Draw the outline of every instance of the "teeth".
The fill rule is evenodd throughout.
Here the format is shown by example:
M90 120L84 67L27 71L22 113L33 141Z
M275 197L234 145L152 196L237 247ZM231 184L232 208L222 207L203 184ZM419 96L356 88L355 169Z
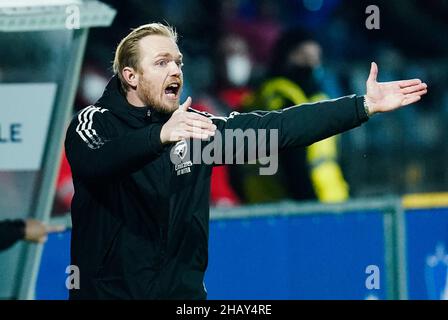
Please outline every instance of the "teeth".
M180 83L171 83L166 87L165 92L167 95L169 97L174 99L177 95L178 91L180 88Z

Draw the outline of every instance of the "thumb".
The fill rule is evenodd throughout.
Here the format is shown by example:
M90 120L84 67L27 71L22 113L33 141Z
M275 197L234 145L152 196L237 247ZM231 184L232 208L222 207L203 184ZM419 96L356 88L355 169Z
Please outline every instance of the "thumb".
M183 111L187 111L188 109L191 105L192 101L191 97L188 97L184 103L179 106L179 110Z
M372 62L371 65L370 73L368 78L368 82L376 82L377 80L378 71L378 67L376 63L374 62Z

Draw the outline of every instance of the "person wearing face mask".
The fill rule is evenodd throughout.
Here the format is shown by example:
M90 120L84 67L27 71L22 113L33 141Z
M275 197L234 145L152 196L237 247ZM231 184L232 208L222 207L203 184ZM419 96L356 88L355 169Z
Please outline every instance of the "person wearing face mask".
M342 171L337 162L337 137L333 136L305 148L295 148L287 150L280 158L280 168L278 177L261 177L251 174L246 180L246 191L249 202L259 202L274 201L286 198L297 200L318 200L322 202L339 202L347 200L349 196L349 187L343 176ZM263 82L258 93L256 105L264 106L270 111L277 110L289 105L296 105L321 101L329 98L322 91L315 74L321 63L321 47L311 34L299 28L295 28L286 31L280 36L274 48L268 74L268 79Z
M254 103L255 95L252 85L252 78L255 65L247 41L241 36L235 33L231 33L221 38L219 43L216 58L217 73L214 94L219 105L227 109L227 113L234 111L242 112L245 107ZM215 175L224 170L227 177L228 185L238 199L238 204L245 202L244 179L247 168L244 166L224 166L214 168L213 173ZM212 199L215 190L223 190L219 185L215 189L212 175Z
M217 40L216 50L213 57L214 65L214 81L210 84L209 93L204 94L195 101L191 106L195 109L211 113L216 115L225 116L234 111L242 111L243 106L253 103L254 99L254 92L250 85L254 65L249 47L245 39L236 33L227 33ZM241 204L243 193L242 188L241 171L244 170L244 166L230 166L225 165L214 167L212 171L210 200L212 205L219 206L235 206Z
M214 90L219 101L233 111L241 111L244 106L254 101L254 95L250 83L254 66L248 45L244 38L236 34L229 34L221 39L218 46L218 51L216 57L217 72L216 73L216 82Z

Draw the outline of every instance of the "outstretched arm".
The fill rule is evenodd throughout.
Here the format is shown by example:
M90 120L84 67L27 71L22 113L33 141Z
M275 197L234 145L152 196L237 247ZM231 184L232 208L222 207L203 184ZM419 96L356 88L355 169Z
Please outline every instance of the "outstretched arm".
M278 129L279 135L278 146L280 150L285 148L305 146L353 128L361 124L374 114L392 111L420 100L427 91L427 85L418 79L396 81L392 82L377 82L378 68L376 64L372 62L370 73L366 83L366 92L364 96L352 96L293 107L271 112L256 112L241 114L235 114L220 121L214 121L220 131L227 129ZM246 151L248 144L240 151Z
M279 125L279 123L272 122L271 118L279 118L287 122L286 117L293 121L297 121L297 125L304 123L311 126L315 132L324 131L323 136L329 136L349 129L353 126L341 126L335 130L331 130L326 122L318 121L325 117L329 117L333 119L338 119L345 116L335 114L347 112L341 105L345 105L352 111L357 107L353 99L336 99L331 101L321 102L312 105L321 105L321 108L312 108L305 111L303 107L299 108L294 107L272 112L255 112L244 114L244 121L228 121L228 126L224 127L247 129L272 129L272 125ZM369 76L366 82L366 92L364 99L365 112L370 116L377 113L388 112L419 101L422 95L427 94L427 85L419 79L404 80L389 82L377 82L378 68L375 62L372 62ZM186 100L163 127L160 133L161 143L175 142L182 139L195 138L206 140L213 136L216 128L209 120L202 116L186 112L191 104L191 97ZM311 140L320 139L323 134L315 134ZM354 126L358 125L364 120L358 109L357 114L361 121ZM260 117L268 116L268 121L260 121ZM301 145L316 141L302 141ZM226 118L219 118L226 121L236 116ZM315 120L316 123L306 123L310 120ZM220 125L217 129L224 129ZM337 105L338 110L334 110Z
M246 154L250 146L259 145L260 128L268 131L262 138L265 146L270 149L271 132L275 129L279 136L272 135L273 140L278 140L273 144L280 150L287 148L305 146L342 132L346 131L362 124L373 114L391 111L418 101L427 91L427 85L418 79L379 83L377 79L378 69L376 64L372 62L370 74L366 83L366 94L362 96L348 96L337 99L291 107L276 111L257 111L246 113L233 112L229 117L216 117L206 113L194 112L202 114L202 118L198 115L192 115L186 112L191 102L189 98L161 129L161 139L162 143L178 141L182 139L195 138L206 140L213 136L212 143L219 144L225 155L231 152L231 158L235 158L240 153ZM227 140L225 132L228 128L233 132L251 130L256 139L242 139L243 145L238 148L234 145L232 135ZM215 131L220 133L222 139L216 140Z

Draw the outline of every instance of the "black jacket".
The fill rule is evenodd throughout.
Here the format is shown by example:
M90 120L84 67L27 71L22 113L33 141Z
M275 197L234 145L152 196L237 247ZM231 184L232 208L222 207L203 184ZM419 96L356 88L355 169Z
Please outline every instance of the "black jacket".
M160 141L160 129L170 117L146 107L138 108L129 105L120 91L117 78L113 77L99 101L94 105L81 110L73 119L68 129L65 144L67 156L72 169L75 191L72 206L72 220L71 263L79 267L80 275L80 289L70 289L70 299L206 299L206 293L203 282L208 260L209 200L211 165L201 164L173 164L171 156L183 157L190 144L185 149L182 143L162 145ZM351 96L309 106L294 107L272 112L233 113L226 118L203 114L212 119L219 130L240 128L244 130L250 128L279 129L279 149L306 145L357 126L368 119L360 97ZM201 144L215 143L215 139Z
M25 221L21 219L14 220L6 220L0 222L0 250L4 250L8 248L14 244L18 241L24 239L25 235Z

